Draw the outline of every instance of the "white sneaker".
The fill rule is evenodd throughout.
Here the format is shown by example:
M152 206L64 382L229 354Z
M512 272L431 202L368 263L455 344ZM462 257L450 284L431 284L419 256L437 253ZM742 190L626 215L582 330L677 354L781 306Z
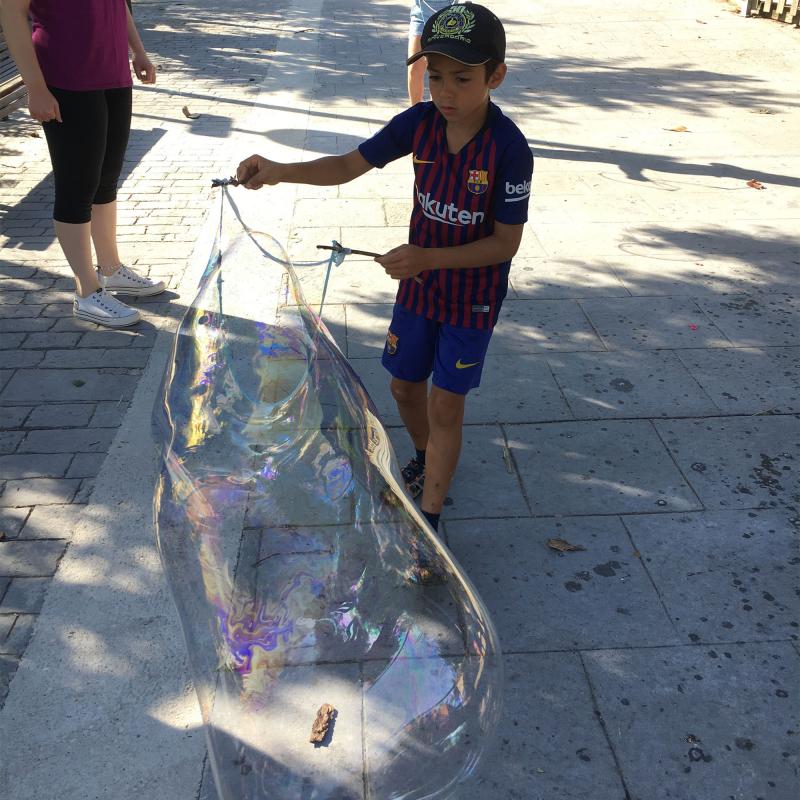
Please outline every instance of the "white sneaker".
M121 302L111 295L105 289L101 288L86 297L82 298L76 294L73 303L73 313L75 317L113 328L127 327L138 322L140 318L139 312Z
M110 292L139 297L144 297L159 294L165 290L165 285L163 281L156 281L139 275L129 267L121 265L116 272L109 276L102 275L98 269L97 273L101 286Z

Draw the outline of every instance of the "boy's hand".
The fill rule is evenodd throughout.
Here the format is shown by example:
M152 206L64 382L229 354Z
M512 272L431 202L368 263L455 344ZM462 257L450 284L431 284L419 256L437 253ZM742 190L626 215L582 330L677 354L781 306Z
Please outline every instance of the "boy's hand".
M265 185L274 185L281 182L281 178L279 172L280 164L269 160L259 155L253 155L240 163L236 172L236 177L240 184L246 188L256 190Z
M399 280L413 277L429 268L426 262L426 249L415 245L405 244L395 248L374 260L382 265L389 276L394 279Z

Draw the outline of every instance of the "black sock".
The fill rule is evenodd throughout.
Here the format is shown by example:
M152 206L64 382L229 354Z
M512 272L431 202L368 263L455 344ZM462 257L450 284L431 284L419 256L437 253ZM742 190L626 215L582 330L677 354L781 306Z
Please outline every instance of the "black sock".
M421 450L416 448L416 459L420 464L425 465L426 451L425 449Z
M438 532L438 525L440 517L440 513L436 513L428 512L423 510L422 513L423 515L433 528L434 530Z

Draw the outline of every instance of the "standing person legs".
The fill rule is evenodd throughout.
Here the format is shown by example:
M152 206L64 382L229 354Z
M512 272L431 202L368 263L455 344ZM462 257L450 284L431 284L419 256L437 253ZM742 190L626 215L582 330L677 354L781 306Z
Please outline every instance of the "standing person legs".
M90 234L91 216L91 201L99 183L101 166L106 145L107 127L107 113L102 91L76 92L50 88L61 108L62 122L53 121L45 122L43 126L51 158L55 187L54 221L57 238L67 261L75 275L78 297L85 298L100 287L93 265Z
M97 264L101 274L108 276L117 271L121 262L118 250L116 234L117 210L117 185L122 169L130 132L132 109L132 91L129 87L121 89L106 90L107 124L107 143L101 168L98 187L93 198L91 214L91 235L97 259Z

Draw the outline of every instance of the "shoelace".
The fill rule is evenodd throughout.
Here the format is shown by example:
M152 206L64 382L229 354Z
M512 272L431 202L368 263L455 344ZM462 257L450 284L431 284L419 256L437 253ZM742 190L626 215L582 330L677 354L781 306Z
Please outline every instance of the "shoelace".
M147 279L137 274L131 270L125 265L122 265L118 271L122 276L130 280L140 284L144 285L148 283Z

